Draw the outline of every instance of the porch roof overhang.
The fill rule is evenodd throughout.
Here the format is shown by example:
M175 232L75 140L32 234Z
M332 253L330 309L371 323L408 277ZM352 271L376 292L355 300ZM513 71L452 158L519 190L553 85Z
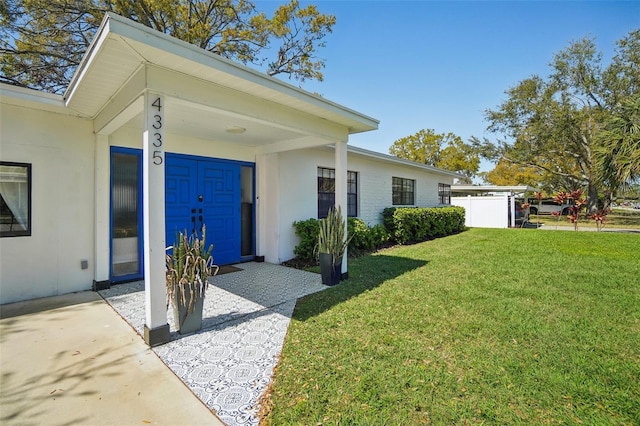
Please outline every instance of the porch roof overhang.
M142 102L139 97L147 90L160 92L167 96L168 131L205 139L228 140L256 146L277 142L320 138L326 141L346 141L349 134L375 130L378 126L377 120L300 89L292 85L112 13L107 13L102 23L63 97L67 107L80 115L94 119L95 133L109 133L113 129L132 122L138 127L142 122ZM229 134L228 127L248 129L245 135Z
M496 185L452 185L452 193L456 194L473 195L481 195L491 193L504 193L516 195L523 194L530 192L538 191L539 189L525 185L500 186Z

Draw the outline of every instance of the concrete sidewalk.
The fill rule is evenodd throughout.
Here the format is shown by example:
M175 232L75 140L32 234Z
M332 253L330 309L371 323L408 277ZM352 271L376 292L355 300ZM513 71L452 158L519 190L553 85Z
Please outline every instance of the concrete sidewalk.
M640 233L640 229L616 228L609 228L605 226L599 231L596 227L579 226L577 231L590 232L617 233ZM544 230L548 230L569 231L575 232L575 227L572 225L568 225L565 223L556 225L548 224L541 225L538 229Z
M0 306L0 424L41 425L66 425L73 424L96 425L219 425L223 424L145 344L141 338L96 292L82 292L73 294Z

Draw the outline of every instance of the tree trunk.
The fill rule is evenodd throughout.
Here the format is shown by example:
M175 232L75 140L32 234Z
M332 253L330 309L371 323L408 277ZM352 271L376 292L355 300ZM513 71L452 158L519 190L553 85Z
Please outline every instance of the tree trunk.
M588 185L587 205L587 209L586 213L587 215L595 213L598 211L598 186L590 181Z

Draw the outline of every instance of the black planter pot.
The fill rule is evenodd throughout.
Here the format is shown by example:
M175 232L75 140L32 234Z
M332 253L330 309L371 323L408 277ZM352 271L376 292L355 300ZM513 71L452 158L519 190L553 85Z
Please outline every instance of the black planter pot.
M174 321L176 327L177 327L180 334L185 334L194 332L200 330L202 327L202 321L204 297L201 297L196 300L193 311L187 314L187 307L189 304L191 296L189 292L186 296L186 305L183 305L178 295L174 295L173 305Z
M326 253L319 253L319 261L322 280L323 285L332 286L339 284L341 277L341 269L342 259L338 260L340 261L334 265L333 262L333 255Z

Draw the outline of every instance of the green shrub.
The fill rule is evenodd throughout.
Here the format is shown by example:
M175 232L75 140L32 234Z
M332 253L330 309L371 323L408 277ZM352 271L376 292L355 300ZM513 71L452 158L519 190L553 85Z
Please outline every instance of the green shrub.
M295 255L299 258L306 261L313 262L316 257L314 252L318 241L319 229L319 220L312 218L302 221L297 221L293 223L296 235L301 239L300 243L293 250Z
M363 220L355 218L348 218L347 228L348 230L348 234L353 236L349 246L349 250L364 251L371 250L373 243L370 237L368 232L369 228Z
M465 213L463 207L438 207L436 208L388 208L383 211L383 220L386 228L392 239L401 244L409 244L419 242L460 232L464 229Z
M347 223L347 227L348 235L351 239L348 246L348 251L349 255L358 255L373 251L385 245L389 240L389 234L383 225L376 225L370 228L363 220L356 218L348 218ZM300 242L293 250L295 255L301 260L312 263L316 260L315 249L318 241L319 227L319 220L312 218L302 221L297 221L293 223L296 235L300 238Z
M353 255L357 255L373 251L383 246L387 243L389 236L384 226L380 225L369 227L363 220L355 218L348 218L348 233L352 238L349 247L349 252Z
M368 229L369 231L374 243L374 248L380 248L384 246L389 242L390 238L389 234L383 224L378 224Z

